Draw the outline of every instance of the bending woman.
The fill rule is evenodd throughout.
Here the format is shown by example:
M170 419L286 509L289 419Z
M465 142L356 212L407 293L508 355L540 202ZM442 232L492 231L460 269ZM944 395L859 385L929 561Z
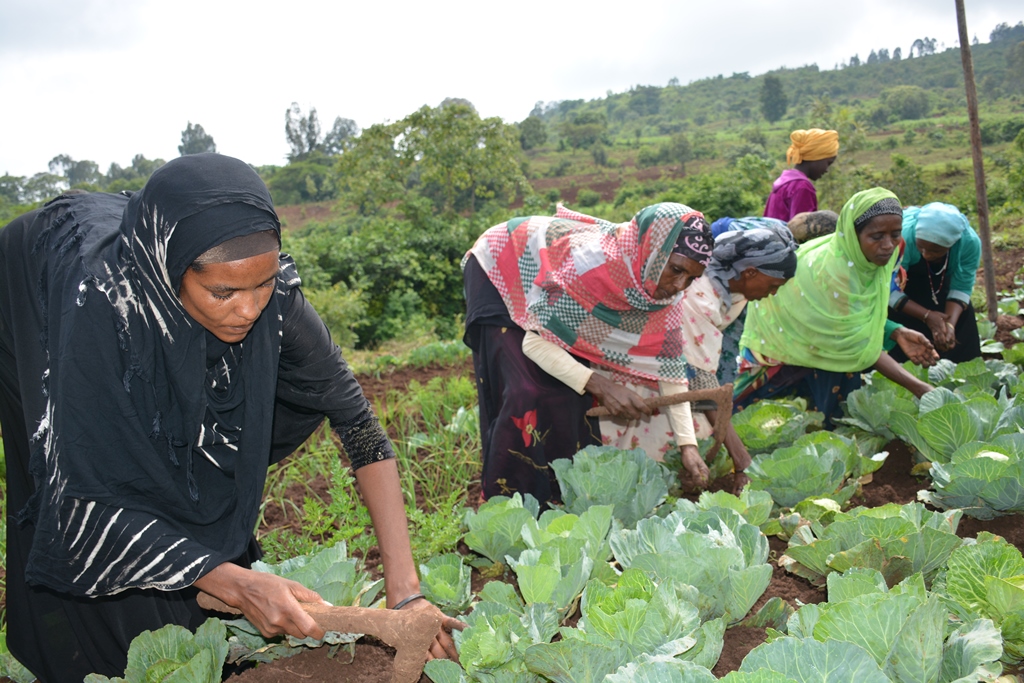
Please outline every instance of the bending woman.
M472 348L478 385L483 456L483 496L528 492L543 501L560 499L550 460L571 456L587 445L603 443L597 420L584 415L596 400L623 418L636 421L652 416L641 397L621 382L641 383L655 392L671 393L686 390L686 364L682 355L680 292L702 273L711 252L711 235L701 214L683 205L666 203L644 208L628 223L614 224L560 208L557 217L518 218L485 231L464 261L467 302L466 343ZM673 407L671 435L659 430L660 445L666 445L673 436L683 452L684 465L697 481L706 482L708 471L697 450L688 403ZM633 448L631 436L620 446Z
M861 373L873 367L919 397L932 388L908 373L882 349L887 342L895 343L917 364L932 365L938 356L923 334L887 321L886 315L892 275L899 257L903 214L898 199L888 190L877 188L855 194L841 209L836 233L807 242L797 251L798 265L796 277L780 288L776 295L749 308L741 345L741 365L735 388L737 409L757 400L795 393L807 397L813 407L825 414L827 427L840 413L840 402L861 383Z
M279 252L280 225L265 185L246 163L222 155L206 154L177 158L156 171L139 194L91 194L62 197L0 231L0 419L7 462L7 642L11 652L43 682L81 680L89 673L122 676L130 641L141 632L176 623L194 630L206 617L195 602L198 588L237 608L266 635L323 636L322 630L298 603L320 601L319 595L291 581L247 568L261 554L253 536L268 466L298 448L327 415L346 448L378 536L389 606L419 593L392 447L321 320L302 295L293 259ZM440 634L431 655L454 653L449 636ZM405 609L437 609L415 598Z
M736 376L739 342L743 332L747 302L765 300L795 275L797 267L797 245L785 224L773 219L752 217L732 220L731 229L717 236L711 260L705 272L687 291L683 301L684 316L682 324L685 354L689 368L691 389L707 389L733 382ZM735 473L734 488L741 489L747 478L742 473L751 461L750 455L730 424L724 438L724 443L733 461ZM697 403L695 420L699 437L710 436L717 417L716 409L701 410L702 405Z
M906 270L906 281L902 291L894 291L890 299L889 319L926 335L932 342L942 358L958 363L981 357L979 332L971 299L981 255L981 241L963 214L953 205L936 202L919 207L909 207L904 211L902 232L906 247L902 264ZM900 363L907 357L897 348L891 354Z

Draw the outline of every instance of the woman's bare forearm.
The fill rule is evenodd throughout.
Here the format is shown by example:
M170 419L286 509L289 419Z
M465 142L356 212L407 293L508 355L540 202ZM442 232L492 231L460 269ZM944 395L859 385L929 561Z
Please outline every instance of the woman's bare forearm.
M388 606L392 606L401 600L421 590L412 555L404 504L396 462L393 458L369 464L354 471L365 504L372 520L384 569L385 588Z

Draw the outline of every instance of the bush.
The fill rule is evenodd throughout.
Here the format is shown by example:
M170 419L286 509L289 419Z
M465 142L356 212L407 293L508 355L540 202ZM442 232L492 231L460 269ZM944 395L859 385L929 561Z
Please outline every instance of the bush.
M638 150L636 161L636 165L640 168L646 168L655 166L662 162L661 151L652 146L643 146Z
M911 205L920 205L926 201L930 190L922 177L922 168L900 154L892 154L892 165L887 175L885 186L897 195L900 201L904 206Z
M576 203L582 207L592 207L598 204L601 200L601 195L597 192L587 188L582 188L577 194Z
M1000 142L1008 142L1013 141L1024 127L1024 118L1019 117L1015 117L998 121L990 121L982 122L980 126L981 139L983 144L994 144Z
M924 118L930 110L930 103L928 92L919 86L907 85L903 85L883 90L881 96L882 104L891 111L900 120Z
M339 282L328 288L304 290L304 294L326 325L334 342L339 346L345 348L352 348L357 345L358 339L355 328L362 320L367 307L359 291L350 290L345 283Z

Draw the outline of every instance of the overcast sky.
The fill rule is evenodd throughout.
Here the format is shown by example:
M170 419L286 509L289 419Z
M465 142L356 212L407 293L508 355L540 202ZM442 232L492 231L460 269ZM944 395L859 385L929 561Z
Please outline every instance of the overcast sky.
M872 49L901 47L905 55L914 39L929 36L950 47L958 43L954 0L861 0L856 4L827 0L664 0L592 1L528 0L510 3L424 1L348 2L335 0L241 1L199 0L0 0L0 173L26 176L47 170L48 161L58 154L96 161L104 172L112 161L126 166L138 152L149 158L174 158L186 123L199 123L214 137L218 150L257 165L285 163L288 149L284 133L285 111L294 100L306 111L314 106L326 132L337 115L353 119L361 126L401 118L422 105L436 105L449 96L471 100L483 116L500 116L509 122L523 120L537 101L600 97L639 84L665 85L674 76L682 82L745 71L754 76L775 68L815 63L826 70L858 53L863 61ZM1022 0L966 0L969 32L985 43L995 24L1024 20Z

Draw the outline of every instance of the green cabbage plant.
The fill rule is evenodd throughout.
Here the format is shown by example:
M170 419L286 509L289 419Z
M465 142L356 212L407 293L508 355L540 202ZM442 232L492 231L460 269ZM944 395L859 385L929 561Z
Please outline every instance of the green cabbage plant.
M1002 652L998 628L988 619L974 619L951 626L948 611L941 597L926 590L922 576L917 573L889 590L881 573L871 569L852 569L844 574L830 574L828 578L828 602L803 606L789 618L788 634L756 648L744 659L739 671L751 672L764 668L783 674L797 681L836 681L892 683L965 683L969 681L993 680L1002 672L998 660Z
M472 601L471 580L471 568L464 563L462 555L455 553L446 553L432 558L425 564L420 565L421 590L428 600L450 616L458 615L468 609Z
M653 460L641 449L623 450L605 446L588 446L570 459L564 458L553 460L551 464L559 483L565 510L578 515L593 505L612 505L614 517L624 526L632 527L641 519L651 514L667 497L669 489L677 480L676 475L660 463Z
M837 512L828 524L819 519L798 527L790 539L787 551L779 560L780 566L819 585L835 572L841 573L852 567L871 568L879 571L885 578L888 585L894 585L913 574L921 572L928 583L962 541L955 533L961 516L959 509L943 513L928 511L921 502L903 505L889 504L874 508L859 507L845 513Z
M539 512L539 503L530 493L522 497L518 492L511 497L495 496L487 501L476 511L466 511L465 524L469 530L463 540L471 550L489 559L491 563L497 564L506 562L506 556L517 558L520 552L527 547L522 539L522 527L529 520L538 518Z
M732 416L732 424L737 434L752 455L769 452L791 444L811 427L820 429L824 418L823 413L807 410L806 400L801 399L786 401L765 400L751 405Z
M194 634L182 626L170 624L154 631L144 631L133 639L129 648L124 678L119 677L111 678L96 673L85 676L84 683L147 683L151 681L164 681L168 683L220 683L228 650L225 625L218 618L210 618L200 626Z
M548 603L561 615L568 613L591 576L595 566L607 566L606 561L610 554L607 538L612 523L611 506L599 505L590 508L578 516L559 510L546 510L538 520L528 519L521 529L521 536L527 548L519 553L518 557L507 556L506 561L516 574L518 587L526 605Z
M640 568L649 572L659 580L672 580L694 586L699 592L697 604L703 621L723 616L729 624L741 620L765 590L771 578L772 570L768 562L768 540L757 527L746 522L740 514L731 509L716 507L703 511L689 501L681 498L673 511L664 517L652 517L640 521L635 530L612 531L610 538L613 555L623 568Z
M531 645L548 642L558 633L558 617L550 604L525 605L511 584L493 580L484 586L480 594L481 599L470 614L460 618L468 625L463 631L455 630L453 634L461 665L446 659L437 659L427 662L424 671L434 683L468 683L472 681L500 681L504 683L540 683L544 680L527 669L524 654Z
M945 593L971 615L992 619L1002 631L1005 662L1018 662L1024 659L1024 558L1018 549L1000 537L986 532L981 532L974 543L966 543L952 553L948 561L944 585Z
M981 519L989 519L1001 515L1024 512L1024 433L1000 435L990 442L971 441L955 450L948 464L932 463L930 470L934 491L919 491L918 499L940 508L961 508L966 515Z
M316 553L294 557L277 564L270 564L259 561L252 563L252 570L270 573L296 581L320 594L323 599L332 605L372 607L383 585L383 580L371 581L365 570L357 569L357 558L348 558L345 543L341 542ZM247 661L266 662L298 654L308 647L317 647L323 644L337 645L353 643L363 635L328 631L322 641L309 638L299 639L289 636L266 639L245 617L224 622L230 632L228 662Z
M829 498L844 506L857 491L859 486L857 479L878 469L884 462L889 453L883 451L868 457L861 454L856 442L848 438L828 432L818 432L802 436L791 446L755 457L746 471L753 489L767 491L779 507L791 508L808 498Z
M658 656L685 659L706 668L713 667L721 653L725 624L720 618L701 624L697 603L697 588L668 579L657 582L643 571L631 569L623 573L615 587L591 580L584 591L581 607L582 616L576 628L560 628L560 642L530 646L525 655L527 665L530 670L552 680L597 681L644 656Z

